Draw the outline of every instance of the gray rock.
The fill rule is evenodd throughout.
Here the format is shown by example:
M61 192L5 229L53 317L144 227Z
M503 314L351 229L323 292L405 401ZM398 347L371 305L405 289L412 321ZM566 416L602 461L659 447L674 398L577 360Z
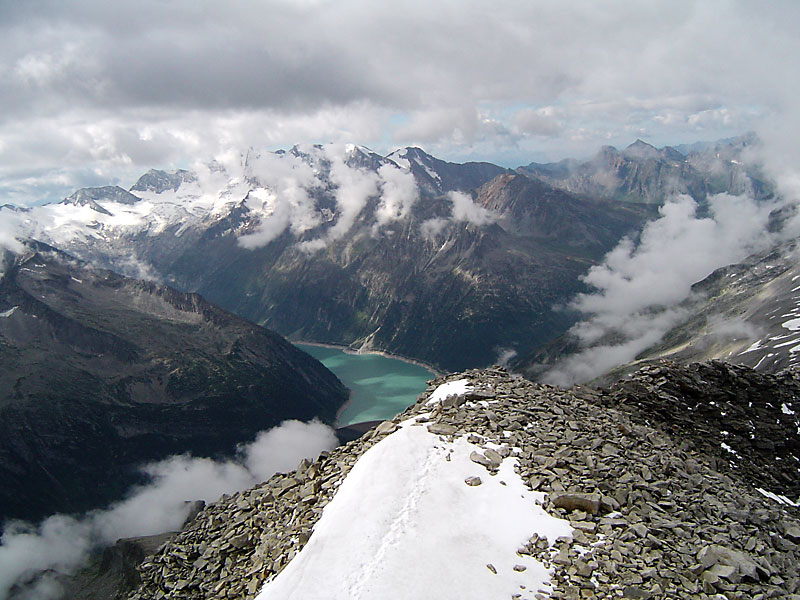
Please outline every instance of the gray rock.
M427 429L430 433L440 435L452 435L457 432L457 428L453 425L441 423L433 423L429 425L428 424Z
M391 433L398 429L398 425L391 421L384 421L378 425L375 430L375 434L383 435Z
M484 450L485 457L493 464L498 466L503 462L503 458L498 452L490 448Z
M794 543L800 543L800 528L796 525L789 525L784 527L784 535Z
M483 466L489 468L494 464L485 456L476 451L472 451L469 457L471 461L475 463Z
M557 492L549 495L552 502L555 507L564 509L569 511L580 510L593 515L598 513L600 509L600 496L597 494L592 494L573 492Z
M755 580L759 580L758 571L758 565L748 554L718 545L709 545L702 548L699 552L697 557L700 563L704 568L709 569L715 566L728 566L733 568L741 577L745 577Z
M632 585L628 585L623 590L623 598L639 599L646 600L650 599L653 596L650 592L638 586Z

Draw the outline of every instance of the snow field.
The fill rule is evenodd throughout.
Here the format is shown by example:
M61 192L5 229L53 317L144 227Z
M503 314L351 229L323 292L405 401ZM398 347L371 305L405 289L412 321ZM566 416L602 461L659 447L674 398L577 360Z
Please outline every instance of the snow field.
M568 522L548 515L539 504L546 495L528 490L514 470L515 458L506 458L495 476L469 459L470 452L482 450L462 436L450 441L428 432L426 426L409 420L361 456L318 521L306 546L274 580L265 585L257 599L357 600L367 598L433 598L486 599L521 594L524 599L549 590L549 571L532 557L515 553L535 532L553 542L560 536L571 536L572 529ZM441 385L430 398L440 400L469 386L467 379ZM471 475L481 477L482 485L468 487L464 480ZM513 570L517 564L525 570Z

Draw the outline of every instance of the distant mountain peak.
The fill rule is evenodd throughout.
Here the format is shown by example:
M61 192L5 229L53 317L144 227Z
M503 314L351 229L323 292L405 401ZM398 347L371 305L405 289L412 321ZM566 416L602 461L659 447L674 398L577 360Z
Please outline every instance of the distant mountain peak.
M638 139L628 146L622 153L625 156L629 158L640 159L657 159L661 156L659 150L655 147L640 139Z
M754 193L766 198L770 192L770 187L757 165L748 164L741 151L749 142L748 136L720 141L716 144L704 143L695 145L657 148L639 138L621 151L612 146L603 146L594 157L583 161L569 160L546 164L531 163L516 170L527 176L540 179L563 190L593 197L629 202L660 204L676 192L690 194L697 202L704 202L708 196L724 192L733 194Z
M82 188L63 200L62 204L81 206L86 206L102 214L111 215L110 212L99 204L97 200L102 200L121 204L132 205L142 199L118 186L103 186L101 187Z
M151 169L139 178L135 184L131 187L131 191L148 191L157 193L161 193L168 190L177 191L182 184L196 181L196 175L188 171L180 169L173 172L168 172L161 170Z

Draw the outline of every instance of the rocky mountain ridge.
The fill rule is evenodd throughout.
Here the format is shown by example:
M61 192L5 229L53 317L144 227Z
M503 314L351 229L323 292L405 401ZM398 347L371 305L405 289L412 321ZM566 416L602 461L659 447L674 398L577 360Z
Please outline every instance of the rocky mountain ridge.
M754 133L741 136L713 144L703 144L687 147L686 154L670 146L659 149L639 139L621 151L611 146L605 146L591 159L584 161L571 159L545 164L533 163L516 169L520 173L547 183L559 189L592 197L650 204L661 204L673 194L687 194L702 204L709 195L725 192L737 195L746 193L759 198L769 197L774 191L761 170L745 156L748 149L759 143Z
M793 415L774 432L769 419L754 420L755 439L786 439L793 454L797 443L796 391L799 376L791 370L776 378L762 378L745 367L734 368L719 364L682 366L666 362L610 389L574 388L567 390L532 383L497 368L451 375L435 381L413 407L359 439L313 461L304 461L295 472L275 475L268 482L207 507L191 525L140 566L142 584L129 598L188 598L255 597L270 581L303 552L323 511L352 468L370 449L402 428L421 427L444 442L465 437L475 448L470 456L475 474L462 483L466 488L489 484L504 461L516 461L516 471L529 489L543 492L542 503L549 514L570 524L572 535L550 540L520 532L520 544L507 550L520 563L533 558L551 570L547 586L538 589L518 588L513 598L575 598L598 597L651 598L796 598L800 590L800 532L798 507L784 495L797 495L796 468L785 470L794 476L787 482L774 454L740 452L746 442L734 436L723 452L739 455L741 463L709 451L708 430L672 426L657 414L664 405L646 398L669 391L675 401L697 403L696 391L707 392L711 407L723 396L729 404L717 408L766 410L769 400L757 388L775 390ZM439 388L467 381L469 387L431 403ZM497 558L484 566L483 578L504 577ZM736 414L725 420L704 422L715 429L746 418ZM463 566L448 564L444 556L441 574ZM319 597L326 597L325 580L318 581ZM774 476L757 481L757 472Z
M195 294L187 294L150 282L134 280L86 264L43 244L32 244L13 260L0 280L0 485L0 519L18 518L37 519L56 512L82 511L117 498L141 477L136 468L142 463L189 451L206 456L234 451L236 444L287 419L309 420L318 417L332 424L337 410L347 399L347 389L320 363L275 334L224 311Z

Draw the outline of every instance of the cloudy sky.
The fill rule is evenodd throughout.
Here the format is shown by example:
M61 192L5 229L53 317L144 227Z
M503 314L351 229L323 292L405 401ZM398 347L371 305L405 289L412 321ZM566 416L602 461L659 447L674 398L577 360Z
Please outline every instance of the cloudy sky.
M62 197L77 187L115 182L128 187L148 167L174 168L235 148L279 149L298 143L352 141L386 154L398 146L417 145L448 161L487 160L508 166L591 154L604 144L626 146L638 137L657 145L709 140L772 127L791 109L800 90L796 57L800 55L800 3L790 0L762 3L728 0L670 1L431 0L388 3L368 0L116 0L29 1L0 3L0 203L24 204Z

